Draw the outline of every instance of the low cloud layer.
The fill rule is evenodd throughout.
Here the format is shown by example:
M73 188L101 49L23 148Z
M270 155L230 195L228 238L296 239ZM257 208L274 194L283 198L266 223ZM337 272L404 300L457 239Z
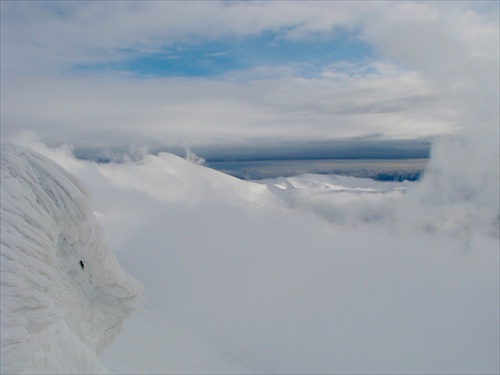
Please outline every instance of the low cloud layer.
M433 171L419 183L385 183L345 177L308 176L265 182L274 189L267 190L264 184L241 181L169 154L145 155L139 160L102 164L74 159L68 149L52 150L31 141L31 146L50 156L87 182L94 197L95 208L111 246L126 269L144 284L144 311L129 323L145 328L139 334L135 326L127 330L104 359L107 364L127 363L132 349L135 357L150 359L146 367L130 362L128 372L161 371L167 366L189 372L198 371L200 364L216 372L343 373L485 373L498 371L498 276L498 206L494 206L494 194L498 194L498 185L493 174L469 195L455 196L473 176L466 175L453 186L446 183L454 175L446 170ZM173 343L182 338L198 343L183 349ZM153 351L136 344L151 340L160 345ZM199 360L177 362L188 353L199 356ZM480 195L493 204L486 206L476 198ZM161 322L153 327L144 320ZM178 354L171 357L173 345Z

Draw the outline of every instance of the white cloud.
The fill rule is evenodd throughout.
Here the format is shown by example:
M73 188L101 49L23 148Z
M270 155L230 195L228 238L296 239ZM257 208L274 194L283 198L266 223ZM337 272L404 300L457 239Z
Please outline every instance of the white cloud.
M487 373L498 371L498 234L484 229L497 225L474 196L453 198L456 187L442 184L435 189L420 189L420 184L387 184L348 178L305 177L288 180L301 190L290 196L293 207L284 205L260 185L235 179L168 154L162 154L124 163L96 164L91 162L65 163L88 183L111 246L126 269L144 284L147 310L130 322L145 329L130 328L103 359L110 364L148 358L146 368L134 361L131 368L162 372L166 366L188 372L198 371L200 364L217 372L228 371L227 362L236 361L235 370L259 373L323 373ZM183 334L183 327L201 340L204 345L177 346L176 342ZM53 152L62 161L72 158L64 151ZM152 341L159 345L154 351L147 345L135 345ZM442 194L452 198L447 205L440 204ZM164 323L159 325L144 325L144 319ZM485 187L499 190L489 179ZM190 354L196 358L191 362L183 360ZM402 195L398 187L405 187L410 190ZM436 202L429 216L429 201ZM178 353L172 357L172 345Z
M475 101L479 110L495 119L496 81L497 55L498 24L493 11L469 4L434 3L254 2L249 3L189 2L80 2L74 3L2 2L2 136L9 137L22 129L35 130L45 142L106 146L154 142L180 144L187 142L191 144L289 138L339 138L375 135L391 138L418 138L450 133L461 120L456 111ZM112 61L134 54L152 52L176 42L200 42L225 37L239 37L274 31L282 38L332 38L339 27L350 30L386 56L374 61L334 63L312 78L308 66L287 65L258 67L212 79L138 78L127 74L71 75L68 68L75 64ZM490 87L489 92L472 90L473 86Z
M469 231L468 224L471 214L466 203L456 212L457 202L472 201L481 207L487 221L498 220L499 195L498 191L500 163L499 140L500 63L498 58L500 42L498 4L484 3L484 8L465 3L458 3L451 7L444 3L403 3L380 14L364 29L364 37L370 40L391 58L410 65L433 83L435 89L450 107L456 110L455 116L461 129L460 133L456 138L440 140L434 147L430 165L419 188L422 195L433 199L424 199L428 219L434 217L434 225L439 226L443 216L455 218L456 225L462 225L465 232ZM485 220L476 212L476 220Z
M333 77L309 79L290 77L243 82L185 78L135 79L124 77L96 77L53 79L5 79L3 83L4 90L9 93L3 99L2 123L4 136L9 136L24 128L35 130L45 140L55 143L68 142L78 146L126 146L136 143L158 142L168 144L225 142L236 143L252 139L263 141L267 139L315 139L344 138L377 134L389 138L414 138L432 136L452 131L455 120L452 108L444 106L429 83L413 72L395 71L384 72L388 64L376 65L370 64L370 70L374 72L366 76L350 76L344 79Z
M188 3L178 2L117 2L109 3L97 2L51 3L34 1L30 2L2 2L2 21L5 32L1 38L7 43L3 47L9 52L7 69L62 68L68 64L110 61L139 53L153 52L176 42L217 39L223 37L238 37L254 35L267 31L279 32L285 38L306 38L312 35L331 35L334 27L350 25L353 15L345 11L346 5L339 3L311 3L235 2L231 3L215 2Z

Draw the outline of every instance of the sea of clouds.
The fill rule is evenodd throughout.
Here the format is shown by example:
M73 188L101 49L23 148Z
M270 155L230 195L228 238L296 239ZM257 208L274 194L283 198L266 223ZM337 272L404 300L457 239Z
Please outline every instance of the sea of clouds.
M448 166L457 147L471 158L490 149L469 148L473 141L464 137L436 144L428 171L420 182L389 183L348 177L309 175L253 182L242 181L168 153L148 154L105 164L75 159L68 148L51 149L34 140L25 139L24 143L58 162L89 185L98 219L104 228L111 247L126 270L144 285L144 299L117 341L103 355L103 362L112 370L122 372L180 372L341 373L493 373L499 370L499 236L498 175L494 170L494 161L473 173Z

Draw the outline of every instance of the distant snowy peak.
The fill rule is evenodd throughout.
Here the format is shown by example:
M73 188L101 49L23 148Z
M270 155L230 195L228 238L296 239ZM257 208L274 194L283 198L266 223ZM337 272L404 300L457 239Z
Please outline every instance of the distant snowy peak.
M133 311L133 301L141 291L140 284L127 275L105 245L102 229L96 220L89 204L89 193L76 178L48 159L34 152L13 144L1 144L1 151L1 341L1 373L36 372L57 372L64 373L106 372L96 357L119 333L122 321Z

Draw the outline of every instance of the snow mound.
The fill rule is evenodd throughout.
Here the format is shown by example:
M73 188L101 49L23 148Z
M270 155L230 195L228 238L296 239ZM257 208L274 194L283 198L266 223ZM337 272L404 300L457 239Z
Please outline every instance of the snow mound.
M89 193L77 179L48 159L34 152L13 144L2 144L1 153L1 317L1 373L35 372L84 373L98 373L107 372L97 357L119 332L123 320L134 311L133 301L141 291L141 285L126 274L105 244L103 232L94 215L89 203Z

